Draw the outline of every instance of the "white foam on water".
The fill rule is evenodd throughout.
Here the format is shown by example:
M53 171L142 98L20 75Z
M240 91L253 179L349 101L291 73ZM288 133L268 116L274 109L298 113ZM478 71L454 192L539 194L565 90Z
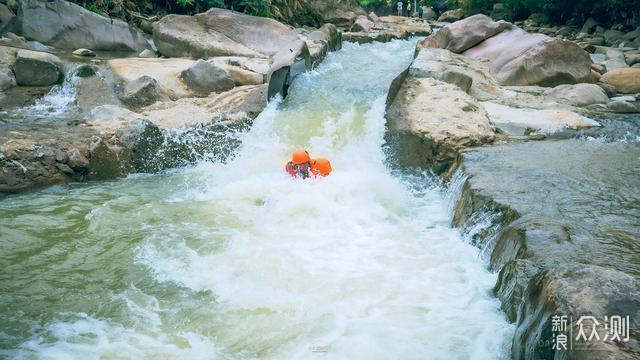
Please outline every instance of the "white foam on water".
M384 114L386 85L409 63L414 43L395 41L389 44L355 45L346 43L344 51L330 55L322 67L297 79L287 100L272 102L245 135L236 156L226 163L203 163L180 172L186 178L184 188L166 195L168 207L183 203L211 220L208 228L193 224L187 216L175 224L147 224L149 232L136 251L136 261L152 271L154 279L163 284L175 284L196 293L213 294L216 302L202 304L203 314L192 320L192 329L185 333L157 315L172 309L162 309L155 299L137 295L137 301L126 301L136 325L121 325L114 321L86 317L46 325L54 341L31 339L22 348L43 358L78 357L172 358L277 359L302 359L324 357L334 359L483 359L508 358L512 330L491 291L497 277L485 269L476 248L465 242L450 224L449 208L443 191L423 177L424 184L391 175L382 148L385 125ZM295 180L284 173L284 165L292 150L300 145L331 160L334 171L327 179ZM198 233L198 245L183 236L184 228ZM170 306L175 310L192 300L183 299ZM128 293L119 299L129 300L135 295ZM202 246L209 241L217 246Z

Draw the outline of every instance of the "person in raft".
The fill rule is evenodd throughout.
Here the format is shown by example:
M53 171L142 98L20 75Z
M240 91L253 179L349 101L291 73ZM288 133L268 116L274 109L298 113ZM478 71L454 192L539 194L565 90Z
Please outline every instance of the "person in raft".
M286 164L285 169L292 177L305 179L310 177L327 176L331 173L332 169L330 163L327 159L319 157L319 158L312 159L307 151L303 149L298 149L293 152L292 157L292 161L290 161Z

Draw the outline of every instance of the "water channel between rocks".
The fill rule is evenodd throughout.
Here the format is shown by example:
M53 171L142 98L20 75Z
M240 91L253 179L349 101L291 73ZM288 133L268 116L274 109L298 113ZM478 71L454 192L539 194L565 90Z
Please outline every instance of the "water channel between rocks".
M297 78L284 101L273 101L244 135L236 155L225 163L206 162L153 175L138 174L114 181L56 186L28 194L6 196L0 203L0 345L0 357L85 358L100 357L197 358L313 358L327 355L334 359L430 358L435 359L488 359L508 357L513 328L490 293L498 275L488 272L477 250L452 225L445 191L427 174L398 174L388 170L383 149L385 95L391 80L410 63L416 41L394 41L384 44L345 44L342 50L328 55L322 66ZM284 162L294 147L304 147L331 160L335 172L321 180L295 181L283 173Z

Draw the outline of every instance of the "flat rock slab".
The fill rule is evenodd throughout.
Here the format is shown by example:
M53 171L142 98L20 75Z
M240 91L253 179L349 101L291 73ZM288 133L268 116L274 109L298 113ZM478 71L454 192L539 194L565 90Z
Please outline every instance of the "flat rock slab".
M165 59L131 58L115 59L107 61L107 64L114 74L122 80L126 82L130 82L142 76L148 76L155 79L158 83L161 92L172 99L176 99L195 95L180 78L180 74L194 64L195 60L177 58Z
M250 118L255 118L267 105L267 84L261 85L240 86L222 93L215 93L205 98L185 98L172 102L163 102L154 104L142 110L143 117L162 129L177 128L193 126L199 124L207 124L222 121L242 122Z
M547 134L552 134L567 129L577 129L601 126L598 122L571 111L563 110L549 110L523 109L515 108L489 102L484 102L483 104L493 125L509 135L524 135L528 132L537 132Z
M495 136L485 110L477 101L454 85L430 78L414 78L410 77L405 80L387 112L387 117L390 121L392 130L405 131L432 139L436 142L446 142L458 145L469 145L478 144L489 141Z

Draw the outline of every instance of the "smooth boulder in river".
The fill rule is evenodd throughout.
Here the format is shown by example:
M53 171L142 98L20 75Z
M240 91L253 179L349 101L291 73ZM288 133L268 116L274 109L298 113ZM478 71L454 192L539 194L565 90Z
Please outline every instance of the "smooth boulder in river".
M601 81L605 83L609 84L615 87L618 92L623 93L640 93L640 68L622 68L610 71L606 73L601 77Z
M507 22L496 22L486 15L481 14L477 14L459 21L457 21L441 29L424 40L421 45L425 47L429 47L444 48L456 53L460 53L476 45L486 39L501 32L509 26Z
M590 82L591 76L591 60L588 53L573 42L549 37L542 34L530 34L519 28L515 27L510 30L506 30L465 51L464 54L475 58L485 58L491 61L491 71L501 85L529 85L552 86L585 82Z
M48 53L25 50L19 50L16 57L15 68L16 80L18 85L29 86L49 86L61 82L64 76L60 59L56 56Z
M117 19L105 17L85 9L78 5L62 0L47 1L43 0L23 0L21 9L23 18L22 23L24 36L58 48L69 49L86 48L96 50L107 50L140 51L150 46L141 31L131 27L124 21Z
M206 61L202 60L198 60L196 63L181 73L181 79L193 90L199 93L206 95L212 92L220 92L232 89L235 85L234 81L224 69Z

